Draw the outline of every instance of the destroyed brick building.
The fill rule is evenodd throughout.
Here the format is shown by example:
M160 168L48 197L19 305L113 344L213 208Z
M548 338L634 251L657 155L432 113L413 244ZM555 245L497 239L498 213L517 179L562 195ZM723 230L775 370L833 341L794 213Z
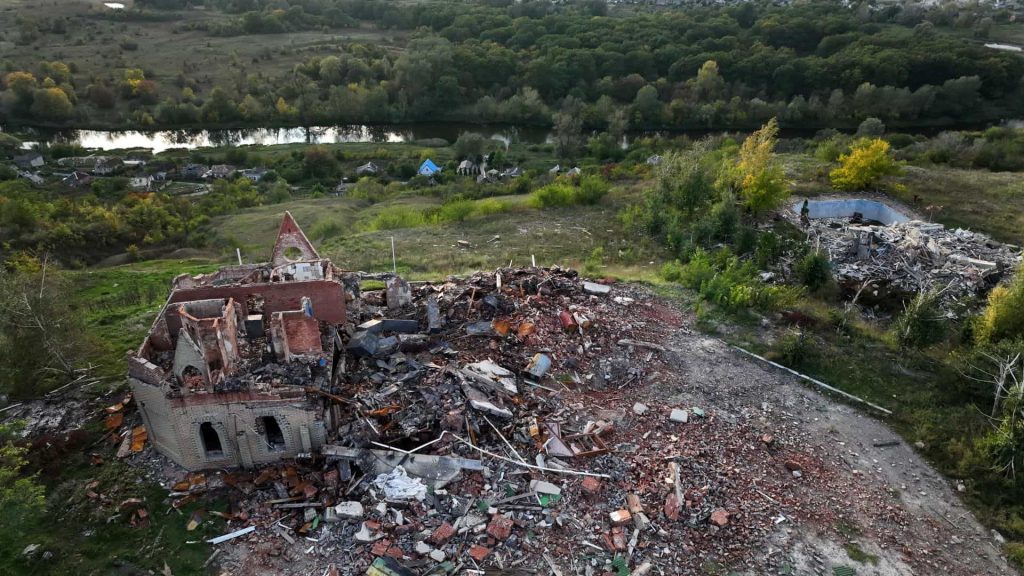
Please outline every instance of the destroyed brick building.
M327 259L321 258L289 213L285 213L270 263L227 266L216 272L198 276L182 275L174 279L171 292L142 346L129 357L128 377L151 441L158 450L186 469L251 466L314 451L324 443L333 416L316 395L308 395L305 389L320 390L330 387L341 348L336 327L346 319L346 296L339 270Z
M936 291L944 308L976 305L1021 262L1021 249L1017 246L999 242L981 233L958 228L949 230L941 224L914 219L882 201L865 199L829 198L822 200L796 202L787 214L795 223L805 204L808 212L800 217L800 224L807 232L809 242L828 256L834 277L847 296L865 305L882 307L897 311L902 310L904 302L921 292Z
M220 573L360 575L487 574L709 574L726 565L746 574L851 573L837 525L864 527L869 551L899 574L923 573L940 565L954 576L1003 573L995 552L978 545L985 531L961 516L949 487L907 466L916 456L884 426L847 406L830 402L774 369L688 328L685 313L647 287L605 279L594 283L563 267L505 268L432 282L409 283L392 275L343 274L318 255L287 214L270 264L230 267L199 277L180 276L145 342L130 360L132 395L106 411L117 429L126 403L136 401L145 424L124 429L119 454L160 477L168 491L167 500L120 499L127 488L110 479L91 479L86 500L131 505L133 526L142 524L154 505L179 511L191 538L217 547L206 563L217 562ZM940 517L953 524L960 541L941 548L933 544ZM156 449L191 471L176 470L146 448L146 431ZM926 489L939 495L927 501L915 496Z

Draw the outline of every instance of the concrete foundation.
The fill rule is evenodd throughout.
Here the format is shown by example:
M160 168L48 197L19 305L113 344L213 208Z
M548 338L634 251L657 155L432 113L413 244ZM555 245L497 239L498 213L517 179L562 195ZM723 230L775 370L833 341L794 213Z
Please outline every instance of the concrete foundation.
M865 199L828 199L824 200L808 200L809 219L832 218L848 218L853 217L855 213L861 214L864 219L878 221L885 225L908 222L911 218L890 206L880 201ZM793 212L800 215L804 200L792 205Z

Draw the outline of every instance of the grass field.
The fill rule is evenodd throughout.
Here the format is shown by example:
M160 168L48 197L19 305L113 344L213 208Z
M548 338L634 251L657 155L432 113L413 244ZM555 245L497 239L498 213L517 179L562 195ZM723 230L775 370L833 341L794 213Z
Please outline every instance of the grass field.
M648 239L635 236L624 229L618 218L619 209L640 197L639 186L616 188L597 206L581 206L552 210L539 210L527 207L525 196L493 198L511 205L510 211L486 216L472 216L463 222L364 232L364 223L383 212L404 209L427 210L441 206L440 200L421 196L411 196L377 204L341 198L300 199L276 205L253 208L219 219L210 228L229 243L241 245L247 261L258 261L269 256L282 213L289 210L323 254L343 268L373 272L386 271L392 268L391 240L394 236L397 265L400 272L416 277L438 277L506 266L528 266L534 257L538 265L562 265L582 267L597 247L604 253L595 272L635 278L651 278L667 254ZM342 231L325 239L314 234L322 222L338 223Z

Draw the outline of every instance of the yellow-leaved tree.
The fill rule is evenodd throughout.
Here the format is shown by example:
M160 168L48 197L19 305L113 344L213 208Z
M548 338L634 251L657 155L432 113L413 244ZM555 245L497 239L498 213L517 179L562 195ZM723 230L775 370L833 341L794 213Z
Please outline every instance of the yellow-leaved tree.
M975 325L975 338L980 343L993 343L1003 340L1014 340L1024 338L1024 267L1021 267L1009 283L997 286L989 293L987 306Z
M777 142L778 126L777 120L773 118L760 129L749 136L742 144L734 173L738 185L740 197L745 207L756 216L762 215L776 208L783 203L790 193L786 185L782 168L773 152Z
M900 174L900 166L892 156L889 143L880 138L869 139L865 137L855 142L852 146L850 152L839 156L840 166L828 173L833 187L839 190L851 191L871 189L876 191L885 176Z

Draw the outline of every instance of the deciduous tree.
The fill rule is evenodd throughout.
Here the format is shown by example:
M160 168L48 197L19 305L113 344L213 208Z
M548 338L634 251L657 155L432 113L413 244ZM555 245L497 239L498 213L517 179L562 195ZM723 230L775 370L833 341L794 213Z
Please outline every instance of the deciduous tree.
M877 189L885 176L898 174L900 169L898 164L891 155L889 143L879 138L873 139L862 139L853 144L850 152L839 156L840 166L830 172L829 177L834 188L841 190L852 191L870 189Z

